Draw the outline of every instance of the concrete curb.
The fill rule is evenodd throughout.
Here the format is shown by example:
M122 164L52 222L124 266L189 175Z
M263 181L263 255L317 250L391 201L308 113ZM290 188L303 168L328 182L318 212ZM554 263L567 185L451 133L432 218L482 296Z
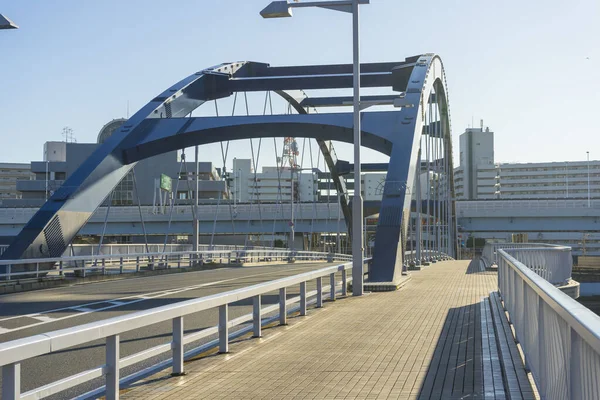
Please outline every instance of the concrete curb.
M562 286L558 286L557 288L567 295L574 299L576 299L580 297L580 283L572 279L571 278L567 284Z
M365 291L378 292L395 291L399 289L409 282L413 277L410 275L405 275L395 282L365 282L363 287Z

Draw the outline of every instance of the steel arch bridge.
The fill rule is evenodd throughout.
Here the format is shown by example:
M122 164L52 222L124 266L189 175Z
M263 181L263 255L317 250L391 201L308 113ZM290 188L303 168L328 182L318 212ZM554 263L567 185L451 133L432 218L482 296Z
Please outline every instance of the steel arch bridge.
M293 136L315 138L332 174L346 221L351 219L350 204L344 182L336 170L336 158L331 141L352 143L353 113L314 113L308 111L324 107L341 107L352 104L347 96L319 97L297 96L296 91L352 88L352 64L277 67L255 62L233 62L211 67L184 78L150 101L129 119L72 174L31 219L3 255L3 259L59 257L86 222L126 174L141 160L166 152L209 143L248 138ZM454 255L456 251L456 228L451 137L446 80L441 59L436 54L424 54L396 62L361 64L361 86L380 89L382 94L361 97L361 109L373 106L389 106L383 111L362 112L362 144L390 157L377 228L370 280L379 282L395 281L401 270L405 251L417 241L416 250L420 252L423 235L428 236L426 247ZM191 117L191 112L209 101L226 98L239 92L272 92L279 94L297 114L200 117ZM412 190L416 183L417 195L414 223L410 223ZM409 233L416 238L407 246ZM422 199L423 184L426 192Z

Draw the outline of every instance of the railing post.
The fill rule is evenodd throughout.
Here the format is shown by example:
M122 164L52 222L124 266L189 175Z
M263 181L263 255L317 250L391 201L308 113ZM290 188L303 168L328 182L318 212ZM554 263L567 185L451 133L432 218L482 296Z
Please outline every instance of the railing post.
M261 295L253 296L253 337L257 338L262 336L261 331L261 324L262 320L261 313Z
M102 258L102 275L105 275L106 271L105 270L105 258ZM112 252L112 247L111 250Z
M12 265L8 265L7 268L7 280L11 280L11 269Z
M280 325L286 325L287 323L287 307L286 303L287 299L287 288L284 287L279 289L279 317Z
M36 278L40 277L39 276L39 262L36 262Z
M2 394L1 398L8 400L16 400L20 399L21 395L21 372L20 374L21 367L20 363L11 363L13 364L4 365L2 368Z
M120 260L120 274L123 274L123 258L121 255Z
M306 287L306 282L301 282L300 285L300 314L301 316L305 316L307 312L307 295L306 297L307 292Z
M155 256L153 256L155 255L151 256L151 261L150 270L154 270L155 269L154 266Z
M140 270L140 257L138 256L136 256L136 272L139 272Z
M184 345L183 341L184 331L184 322L183 317L177 317L172 320L173 333L172 334L173 338L172 357L173 362L172 371L172 376L180 376L185 375L184 368Z
M63 263L62 259L59 263L59 275L62 276L63 274Z
M538 296L538 341L539 345L538 362L538 367L540 368L539 375L540 382L539 383L538 388L540 392L540 397L545 399L546 395L546 386L548 383L546 379L546 365L547 361L546 354L547 352L545 344L544 325L544 300Z
M113 335L106 338L106 366L107 370L105 380L106 378L106 400L119 400L119 369L120 351L119 335Z
M179 255L181 254L177 255L177 267L178 269L181 268L181 255Z
M347 272L345 268L342 271L342 296L347 296Z
M316 279L317 293L316 307L319 308L323 307L323 298L322 281L322 277L319 277Z
M581 371L581 348L582 340L578 333L572 328L570 328L570 360L565 360L565 365L569 365L569 375L568 384L569 386L568 391L570 399L577 399L582 398L581 376L586 372ZM598 393L594 394L598 396Z
M219 324L218 328L219 334L219 353L228 353L228 304L219 306Z
M335 301L336 299L336 286L335 273L331 273L330 276L330 299L331 301Z

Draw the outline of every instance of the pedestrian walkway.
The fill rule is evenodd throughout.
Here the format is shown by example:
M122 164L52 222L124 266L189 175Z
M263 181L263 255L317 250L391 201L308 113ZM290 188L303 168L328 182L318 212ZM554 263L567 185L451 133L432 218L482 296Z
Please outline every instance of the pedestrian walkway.
M187 376L171 377L168 370L154 375L121 391L121 398L129 399L417 399L483 398L489 387L489 381L484 384L483 360L482 341L482 298L497 288L496 272L481 271L474 262L470 268L468 261L439 262L412 274L412 280L399 291L368 294L360 298L348 298L325 304L322 310L311 309L307 317L289 318L289 326L264 329L262 339L245 339L232 343L229 354L207 356L186 363ZM493 389L490 398L495 398Z

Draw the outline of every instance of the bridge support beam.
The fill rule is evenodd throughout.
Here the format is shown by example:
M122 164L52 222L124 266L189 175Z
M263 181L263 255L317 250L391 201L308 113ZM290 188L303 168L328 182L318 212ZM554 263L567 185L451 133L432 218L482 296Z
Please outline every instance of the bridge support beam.
M138 161L155 155L199 145L237 139L293 136L317 139L339 190L346 191L337 171L330 141L354 143L353 129L358 126L351 113L308 114L299 103L290 101L290 96L282 96L297 110L297 114L200 117L190 118L191 112L206 102L227 97L238 91L272 90L278 92L302 88L349 88L358 85L351 85L349 65L273 68L261 63L237 62L217 66L189 76L174 85L152 100L127 121L75 171L34 216L0 258L6 259L59 257L107 196ZM393 100L395 110L361 113L358 136L362 145L390 156L369 279L371 283L384 283L397 287L401 281L410 212L412 183L421 166L417 166L417 155L425 123L425 111L434 97L442 115L441 131L448 142L450 133L445 78L441 60L433 54L423 54L398 63L382 63L365 66L373 72L366 72L362 86L385 87L398 93ZM347 221L346 193L342 193L340 201ZM450 156L448 169L452 171ZM361 280L353 276L356 283Z

